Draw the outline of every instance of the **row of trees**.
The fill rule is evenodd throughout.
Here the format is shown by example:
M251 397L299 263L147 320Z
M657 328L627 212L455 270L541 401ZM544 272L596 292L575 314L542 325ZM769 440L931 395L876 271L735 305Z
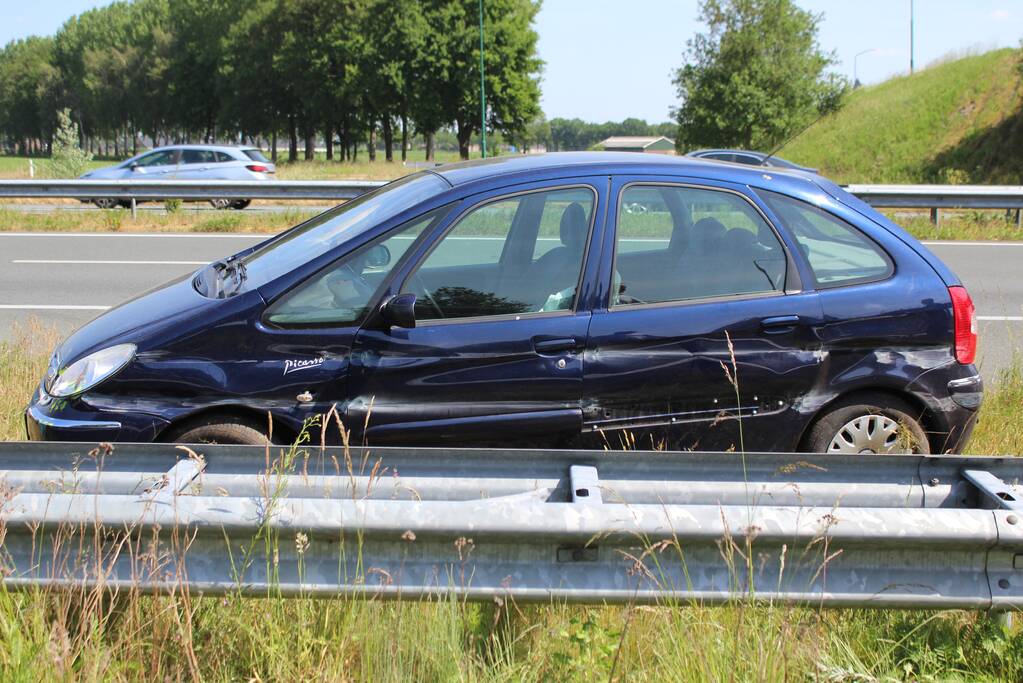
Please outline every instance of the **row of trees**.
M139 0L118 2L69 19L54 37L34 37L10 43L0 53L0 133L25 153L46 153L53 132L57 110L71 108L89 149L116 156L136 151L142 137L154 142L267 139L275 152L279 133L287 138L290 158L297 159L300 139L310 159L317 139L326 141L328 158L335 157L334 140L340 140L339 157L350 158L362 141L372 158L380 141L389 161L398 146L404 156L411 134L424 135L430 159L435 132L451 126L463 158L467 158L471 139L481 131L478 0ZM538 119L542 61L537 57L534 21L540 2L533 0L486 0L485 7L487 127L511 141L526 135L527 126Z

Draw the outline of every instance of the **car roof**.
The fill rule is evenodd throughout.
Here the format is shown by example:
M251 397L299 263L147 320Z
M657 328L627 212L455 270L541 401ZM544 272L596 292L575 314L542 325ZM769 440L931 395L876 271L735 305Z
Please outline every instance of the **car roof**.
M557 152L531 155L512 155L460 162L435 167L428 172L437 174L455 186L486 180L506 179L511 180L511 176L525 176L524 180L554 177L561 172L570 175L638 174L643 175L657 174L701 177L753 185L764 176L766 168L722 163L693 157L633 152ZM799 171L779 170L777 174L803 178L807 177Z
M763 159L767 156L766 153L751 150L731 149L718 149L702 149L687 153L690 155L719 154L743 154Z
M168 150L184 150L188 149L231 152L235 152L254 149L258 149L252 146L237 146L225 145L203 144L176 144L174 145L167 145L151 149L149 152Z

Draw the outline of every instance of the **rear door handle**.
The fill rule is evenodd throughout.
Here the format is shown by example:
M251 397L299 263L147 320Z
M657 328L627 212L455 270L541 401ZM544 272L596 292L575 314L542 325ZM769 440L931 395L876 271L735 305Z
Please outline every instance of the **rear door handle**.
M578 339L572 338L538 339L534 338L533 343L535 351L541 354L549 354L576 349L581 345Z
M762 329L767 333L774 334L787 332L792 330L797 326L801 324L801 318L797 315L786 315L784 316L777 316L765 318L761 320Z

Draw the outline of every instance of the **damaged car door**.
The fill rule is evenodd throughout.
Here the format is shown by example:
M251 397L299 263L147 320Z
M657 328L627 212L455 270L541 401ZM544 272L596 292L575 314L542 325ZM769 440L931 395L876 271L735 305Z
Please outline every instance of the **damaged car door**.
M595 308L589 337L585 375L586 429L593 444L613 448L724 450L773 450L789 443L805 422L801 403L820 375L820 344L814 332L823 320L817 292L804 290L786 236L774 229L754 201L737 188L706 182L636 178L616 180L612 189L618 205L615 230L605 236L604 252L614 254L601 279L612 283L605 307Z

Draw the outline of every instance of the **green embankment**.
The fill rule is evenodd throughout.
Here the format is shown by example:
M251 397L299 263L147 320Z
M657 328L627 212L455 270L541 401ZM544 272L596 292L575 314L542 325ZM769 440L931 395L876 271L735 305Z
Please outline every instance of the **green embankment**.
M1023 88L1018 68L1020 50L1003 49L941 63L908 76L895 77L880 84L855 90L839 112L824 119L784 147L778 155L820 169L822 174L842 183L970 183L1023 184Z

